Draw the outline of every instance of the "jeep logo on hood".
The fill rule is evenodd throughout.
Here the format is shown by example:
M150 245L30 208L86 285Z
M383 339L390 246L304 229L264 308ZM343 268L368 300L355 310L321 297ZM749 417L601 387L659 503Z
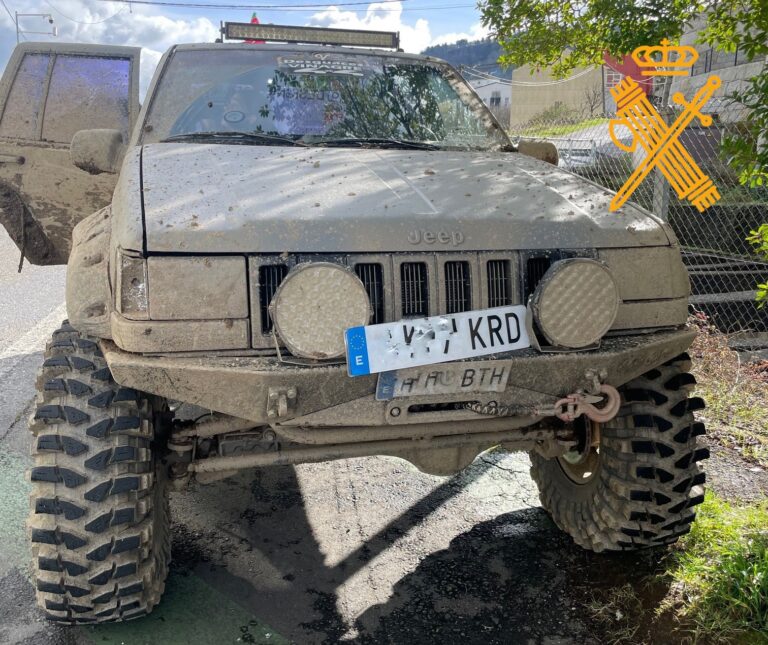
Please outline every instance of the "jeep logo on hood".
M417 229L409 232L407 239L409 243L416 245L422 242L426 244L432 244L436 243L445 244L450 244L454 246L458 246L464 242L465 238L463 233L459 231L444 231L446 230L435 231Z

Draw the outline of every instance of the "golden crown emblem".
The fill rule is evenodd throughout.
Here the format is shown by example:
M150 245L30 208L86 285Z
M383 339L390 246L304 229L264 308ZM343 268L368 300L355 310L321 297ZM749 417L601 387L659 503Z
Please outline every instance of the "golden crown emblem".
M669 39L663 39L659 46L643 46L636 48L630 55L640 68L642 76L676 76L687 75L687 70L699 59L699 53L691 46L670 46Z

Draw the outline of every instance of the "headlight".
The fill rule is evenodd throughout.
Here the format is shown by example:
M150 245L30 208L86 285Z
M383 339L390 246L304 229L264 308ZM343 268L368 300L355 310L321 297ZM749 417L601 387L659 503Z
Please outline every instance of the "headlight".
M127 318L139 320L148 320L148 307L147 278L146 263L142 258L118 253L118 278L119 292L117 296L117 305L121 314Z
M155 256L147 260L147 270L150 295L148 303L151 320L231 320L248 318L248 293L246 259L241 256L219 256L171 257Z
M270 305L270 311L276 331L289 350L296 356L317 359L335 358L343 355L345 350L344 331L351 327L365 325L369 322L371 313L370 303L363 284L355 274L334 264L319 262L301 264L294 268L282 282Z
M544 336L552 345L574 349L584 348L594 344L609 330L615 319L620 301L617 285L606 266L592 259L578 258L557 262L552 265L540 282L531 299L531 307L538 326Z

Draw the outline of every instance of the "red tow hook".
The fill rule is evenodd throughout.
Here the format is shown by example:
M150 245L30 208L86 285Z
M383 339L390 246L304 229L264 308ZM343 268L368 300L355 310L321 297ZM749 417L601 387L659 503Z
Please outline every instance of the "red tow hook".
M555 416L566 422L571 422L583 414L593 421L598 422L606 422L614 418L618 412L621 404L619 392L612 386L602 383L599 388L601 395L593 395L578 393L571 394L557 401L555 405ZM605 402L602 407L597 408L594 404Z

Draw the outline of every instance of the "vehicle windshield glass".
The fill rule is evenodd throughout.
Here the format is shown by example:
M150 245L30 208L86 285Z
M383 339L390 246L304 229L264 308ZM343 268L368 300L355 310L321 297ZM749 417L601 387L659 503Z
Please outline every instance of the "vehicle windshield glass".
M173 54L153 95L142 134L143 144L173 138L197 141L228 143L227 137L184 137L198 133L264 134L312 145L366 145L428 144L440 149L472 149L495 150L508 146L509 141L496 125L485 107L448 65L393 56L316 51L265 50L254 47L239 49L180 50ZM266 138L251 137L246 141L255 145L268 145Z

